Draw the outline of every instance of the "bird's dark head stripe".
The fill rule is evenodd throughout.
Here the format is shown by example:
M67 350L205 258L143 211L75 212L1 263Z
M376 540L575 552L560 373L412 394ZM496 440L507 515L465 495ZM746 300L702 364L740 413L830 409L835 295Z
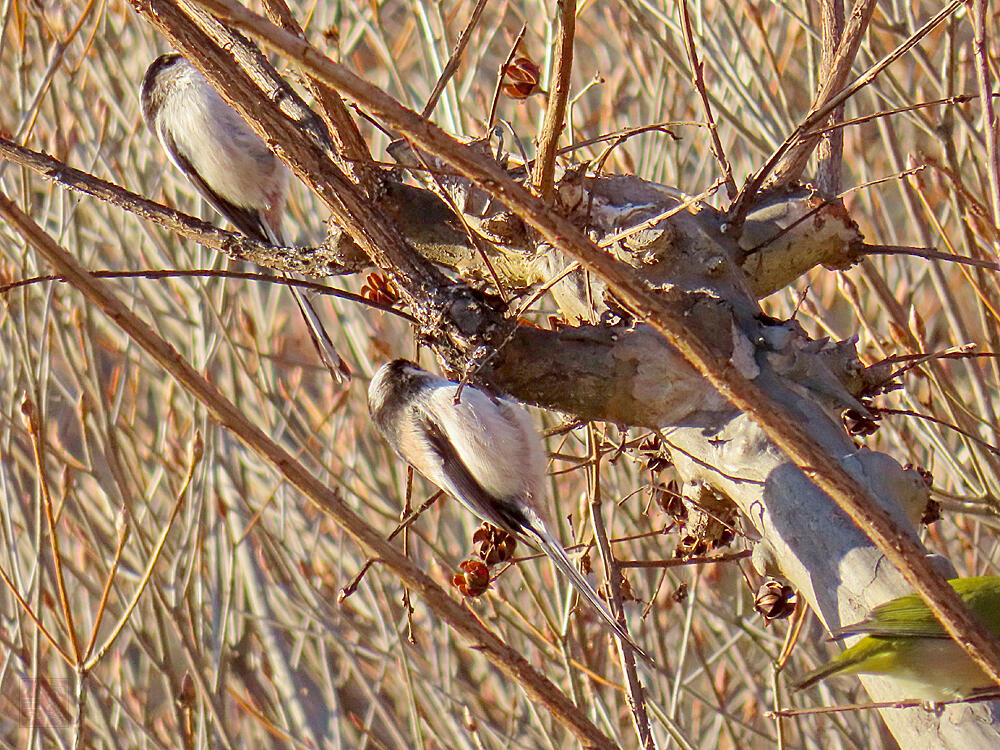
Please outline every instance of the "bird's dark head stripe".
M369 391L369 410L371 418L381 432L385 435L392 434L391 426L398 418L400 411L408 406L424 384L432 376L409 360L397 359L383 366L376 374Z
M143 116L148 126L152 129L155 115L162 104L161 76L164 72L184 59L181 55L174 53L168 53L156 58L149 66L143 78L140 90L140 100Z

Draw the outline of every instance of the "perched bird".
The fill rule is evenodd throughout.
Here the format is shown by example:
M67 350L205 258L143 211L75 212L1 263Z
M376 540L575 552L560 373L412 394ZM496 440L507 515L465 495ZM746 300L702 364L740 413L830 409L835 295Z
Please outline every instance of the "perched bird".
M870 674L883 675L898 681L906 692L905 697L940 702L969 697L974 691L989 689L997 690L997 686L948 634L919 596L914 594L892 600L873 609L869 617L862 622L840 629L832 634L835 640L863 633L866 637L844 651L830 662L805 676L795 688L806 688L833 674ZM1000 636L1000 576L954 578L948 582L994 636Z
M513 402L489 395L481 390L432 375L414 363L400 358L382 366L372 378L368 392L369 411L374 424L393 449L427 479L452 495L476 516L539 547L597 612L612 631L648 662L651 658L635 644L576 566L571 562L561 544L551 532L543 509L546 460L540 437L527 411Z
M288 182L288 170L230 105L223 100L196 68L180 55L172 53L159 56L148 68L142 82L140 94L141 109L147 125L156 136L173 164L183 172L202 196L239 231L258 241L279 246L284 244L280 229ZM320 358L338 383L350 376L350 371L335 349L311 303L296 286L290 287Z

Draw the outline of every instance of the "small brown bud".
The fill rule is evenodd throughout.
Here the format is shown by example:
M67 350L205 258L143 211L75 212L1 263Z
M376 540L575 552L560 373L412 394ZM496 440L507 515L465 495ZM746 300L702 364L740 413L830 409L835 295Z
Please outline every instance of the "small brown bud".
M195 702L196 692L194 682L189 672L185 672L181 684L179 692L176 699L179 706L186 709L193 708Z
M130 532L125 505L123 504L116 515L115 522L115 527L117 542L120 545L124 544L128 537Z

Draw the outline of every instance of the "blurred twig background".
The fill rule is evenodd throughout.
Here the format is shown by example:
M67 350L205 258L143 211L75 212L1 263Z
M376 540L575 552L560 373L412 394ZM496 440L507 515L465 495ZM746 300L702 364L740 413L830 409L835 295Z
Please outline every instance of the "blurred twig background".
M342 604L337 596L365 564L364 552L229 433L110 321L64 284L45 280L0 296L0 566L7 581L0 595L0 739L6 747L184 747L562 748L577 741L448 630L376 562ZM571 158L603 160L607 172L636 174L698 195L721 176L704 121L707 100L737 186L774 152L810 106L821 60L819 11L815 3L696 3L687 8L706 96L693 86L680 5L669 0L578 3L574 67L562 146L654 123L662 127L582 147ZM815 336L858 337L865 360L977 345L966 357L934 360L907 371L883 405L907 413L887 415L868 444L929 470L944 518L928 530L928 546L949 556L963 574L995 573L997 492L998 292L990 272L917 257L885 254L841 275L820 269L764 302L768 313L797 317ZM267 281L178 276L108 280L110 288L262 429L339 492L371 524L390 533L405 506L419 507L435 490L408 473L367 424L365 378L388 357L414 355L413 335L401 319L340 299L321 303L336 342L362 377L340 392L317 362L286 290ZM846 103L845 119L866 118L844 129L843 187L847 207L869 242L991 257L998 244L988 146L979 99L918 106L980 91L971 19L961 10ZM863 696L849 678L805 695L774 695L770 667L783 646L786 624L766 625L753 609L750 567L733 562L625 570L641 625L634 633L666 673L646 684L650 724L660 746L719 748L798 747L847 748L880 744L878 715L866 711L775 721L765 714L775 706L849 702ZM0 41L1 129L14 140L153 199L216 221L141 124L137 92L143 71L166 46L124 3L4 2ZM506 570L483 598L465 601L480 619L533 662L622 747L636 743L619 669L604 632L581 607L560 644L570 593L544 561L526 559ZM292 5L310 40L407 105L420 112L468 19L473 3L397 0ZM0 160L0 188L89 269L249 269L94 199L73 194ZM498 70L523 24L518 54L534 62L547 90L556 37L555 4L537 0L490 2L431 117L452 134L481 136L489 116ZM619 560L667 560L686 534L670 511L669 472L640 451L650 437L607 425L590 436L606 452L599 464L603 514ZM552 491L564 541L592 542L588 430L561 430L558 415L541 415L550 432ZM407 531L406 554L445 586L470 550L476 521L446 499L433 504ZM941 7L920 1L879 5L858 56L855 75L887 55ZM544 115L544 95L501 97L497 110L530 158ZM325 236L325 213L306 191L294 187L284 231L298 244L315 245ZM0 285L50 272L9 226L0 225ZM124 628L81 682L58 651L86 650L93 630L97 655L124 614ZM829 652L808 621L787 669L800 674ZM387 137L359 118L373 155L383 158ZM133 611L127 608L148 572L148 585ZM365 279L347 277L337 284L357 292ZM55 566L47 510L62 562Z

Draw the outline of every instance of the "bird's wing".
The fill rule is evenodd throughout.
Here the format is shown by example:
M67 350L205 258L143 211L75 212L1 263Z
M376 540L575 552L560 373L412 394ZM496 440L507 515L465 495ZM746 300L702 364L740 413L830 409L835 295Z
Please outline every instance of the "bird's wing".
M833 674L840 673L850 674L865 672L890 674L894 652L892 642L866 638L839 654L830 661L802 677L794 686L794 691L803 690Z
M830 635L835 641L849 636L862 634L880 637L907 637L950 638L946 632L918 595L913 594L896 599L874 608L869 617L858 623L841 628Z
M429 450L416 451L415 455L406 457L420 473L455 497L479 518L524 538L527 519L515 500L494 497L479 484L456 450L441 424L435 419L433 414L420 410L415 421L417 434L411 437L424 442Z
M161 132L161 139L171 159L184 172L200 194L226 219L243 234L262 243L280 246L283 241L276 228L269 225L258 210L238 206L222 197L211 188L168 132ZM351 371L337 351L328 333L307 296L297 287L289 286L318 355L336 383L340 384L351 377ZM286 279L291 277L285 272Z
M921 598L914 593L885 603L874 608L867 619L859 623L841 629L832 634L836 640L850 635L865 634L881 637L917 637L949 639L949 635ZM948 582L963 600L984 622L993 633L1000 635L1000 620L997 616L1000 612L1000 577L984 576L953 579Z
M550 532L541 518L530 505L526 505L524 496L504 498L491 495L479 483L454 447L456 442L463 446L466 441L452 441L446 433L448 427L435 419L435 414L422 409L418 421L421 436L432 450L419 452L429 459L422 465L413 464L418 471L454 496L479 517L527 541L543 551L578 592L600 616L604 624L635 651L643 659L652 665L653 659L633 641L628 632L617 620L591 585L568 557L560 542ZM475 389L467 389L462 396L490 398ZM519 429L514 434L500 437L524 439L535 435L524 436ZM506 470L515 474L526 468L507 466ZM445 414L453 415L452 411L446 409Z
M192 162L178 146L175 140L168 132L160 131L159 135L166 151L171 159L186 175L201 195L224 217L241 232L251 238L264 243L270 243L272 235L258 211L238 206L223 198L211 188L197 170Z
M462 462L481 487L492 497L515 497L532 506L541 517L546 517L545 509L534 504L544 499L545 456L540 438L528 415L521 407L472 387L460 388L457 383L447 382L430 391L423 402L424 411L433 418L445 436L449 439Z

